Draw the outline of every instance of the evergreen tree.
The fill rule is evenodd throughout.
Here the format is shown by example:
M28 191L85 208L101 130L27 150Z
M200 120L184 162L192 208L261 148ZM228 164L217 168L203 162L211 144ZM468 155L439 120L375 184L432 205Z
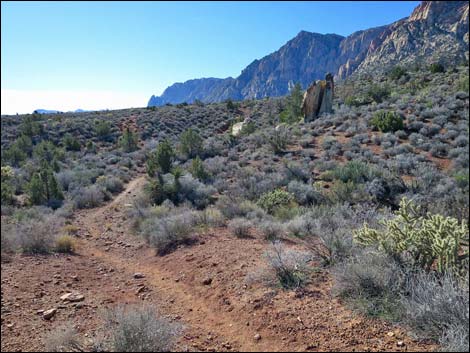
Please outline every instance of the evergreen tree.
M134 133L128 128L126 128L123 134L120 139L119 144L122 149L127 153L135 151L138 149L138 139L135 133Z
M298 83L296 83L292 90L290 95L287 99L287 106L285 110L281 112L280 116L280 120L282 123L291 124L300 121L302 117L301 108L302 103L303 99L303 93L301 85Z
M171 143L166 139L158 145L156 151L152 152L149 157L147 161L147 171L149 176L153 177L158 172L165 174L170 172L171 170L174 154Z
M180 140L180 149L182 153L186 155L190 158L193 158L201 154L203 150L203 140L197 132L191 128L182 133Z
M37 205L46 205L55 208L59 207L61 202L64 198L63 194L51 168L47 167L43 167L41 170L33 174L32 178L28 186L29 196L31 203Z
M198 180L204 181L208 179L209 175L206 171L203 164L202 160L198 157L196 157L192 162L191 169L191 173L194 177L200 179Z

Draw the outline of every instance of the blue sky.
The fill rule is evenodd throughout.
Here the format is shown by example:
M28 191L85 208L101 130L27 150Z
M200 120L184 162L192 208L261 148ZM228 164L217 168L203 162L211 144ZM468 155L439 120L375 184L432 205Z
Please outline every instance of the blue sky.
M61 109L66 99L70 109L82 108L87 109L119 108L126 106L145 106L151 94L161 94L167 86L193 78L238 76L243 68L255 59L260 58L276 50L302 30L323 33L337 33L345 36L357 30L387 24L409 15L419 1L383 2L129 2L25 2L1 1L1 69L2 113L31 112L24 101L27 96L34 100L35 108Z

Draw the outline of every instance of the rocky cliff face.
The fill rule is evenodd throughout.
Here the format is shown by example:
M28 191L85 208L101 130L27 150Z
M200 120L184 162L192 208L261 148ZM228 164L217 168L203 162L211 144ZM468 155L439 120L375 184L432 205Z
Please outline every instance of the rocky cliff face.
M321 34L302 31L278 50L248 65L237 78L218 79L214 78L206 78L191 80L169 86L160 97L152 96L148 105L162 105L166 103L192 102L197 99L206 102L222 101L228 98L236 100L286 95L294 84L299 81L304 89L314 80L323 78L326 72L334 73L336 79L343 79L355 72L370 72L376 70L382 70L399 63L404 65L418 61L428 63L438 61L453 63L468 59L469 29L469 4L465 1L423 1L412 13L409 17L387 25L356 32L345 38L335 34Z

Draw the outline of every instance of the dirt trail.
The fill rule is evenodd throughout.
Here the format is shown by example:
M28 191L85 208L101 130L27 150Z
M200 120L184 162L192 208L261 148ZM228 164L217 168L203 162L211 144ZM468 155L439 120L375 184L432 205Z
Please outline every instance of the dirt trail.
M16 256L11 263L2 264L2 350L15 350L32 351L44 349L43 339L50 330L68 321L74 323L82 335L93 341L102 326L100 311L120 303L145 302L155 304L161 313L182 324L184 330L176 348L180 351L376 351L417 351L430 350L433 346L412 340L403 329L375 320L366 319L351 312L330 295L331 281L327 273L320 272L315 275L312 284L302 292L289 292L267 287L249 279L254 277L264 265L263 254L267 248L267 243L258 237L239 239L229 235L226 228L209 229L199 234L199 244L183 247L164 257L155 256L155 252L139 237L133 234L130 220L127 214L130 205L145 182L145 177L141 176L131 181L123 192L109 203L99 208L76 212L73 223L78 229L78 255L61 255L45 257ZM75 290L85 295L83 305L65 305L59 299L63 293ZM53 308L60 309L52 320L45 321L37 311ZM145 276L137 280L132 276L138 272ZM209 285L203 283L206 278L213 280Z

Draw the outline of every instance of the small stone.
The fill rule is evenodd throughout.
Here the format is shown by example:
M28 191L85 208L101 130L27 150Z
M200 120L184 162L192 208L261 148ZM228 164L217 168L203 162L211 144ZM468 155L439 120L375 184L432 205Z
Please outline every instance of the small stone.
M261 340L261 335L259 334L255 334L254 337L255 340L257 341Z
M212 278L208 277L206 278L202 281L203 286L204 285L210 285L212 282Z
M392 337L396 334L395 333L391 331L386 334L390 337Z
M398 347L402 347L406 344L402 341L398 341L397 344Z
M9 323L5 325L7 326L6 327L11 329L12 328L14 327L14 323Z
M134 273L133 277L134 279L138 279L145 278L145 275L142 273Z
M79 302L84 300L84 296L81 294L77 292L73 293L67 293L61 296L60 299L63 301L75 302Z
M51 319L55 314L56 314L57 310L56 308L52 308L54 309L47 310L43 312L43 318L47 320Z

